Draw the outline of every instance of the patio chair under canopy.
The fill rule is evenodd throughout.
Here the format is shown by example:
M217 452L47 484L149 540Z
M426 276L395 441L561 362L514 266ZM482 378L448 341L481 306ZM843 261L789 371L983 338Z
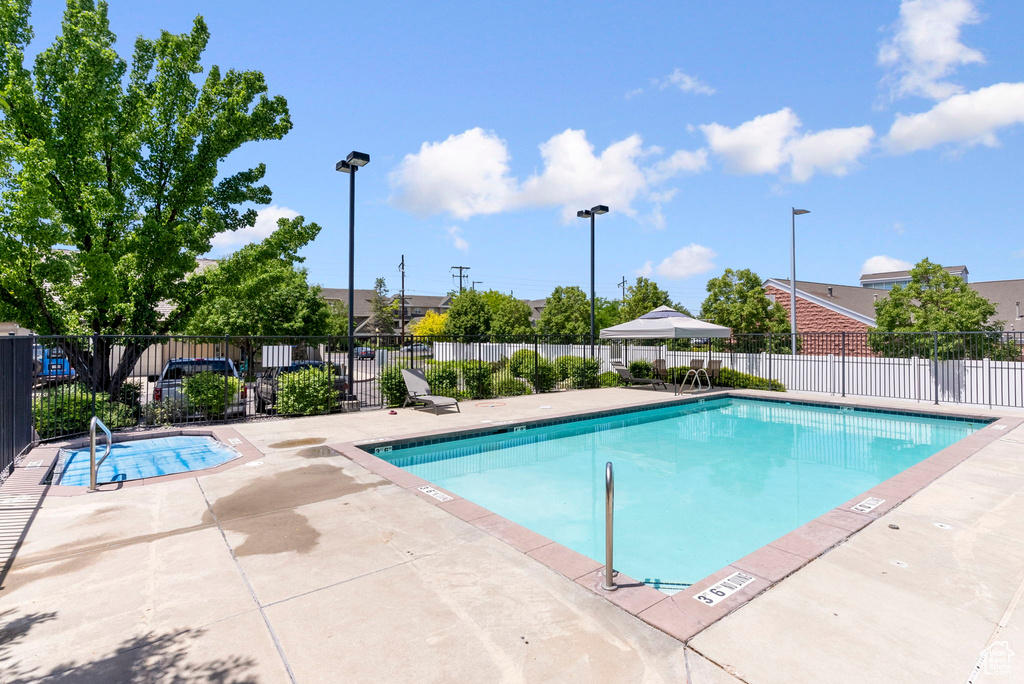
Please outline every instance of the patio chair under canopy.
M632 321L602 329L600 333L600 339L668 339L691 338L729 338L733 334L730 328L692 318L667 306L661 306Z

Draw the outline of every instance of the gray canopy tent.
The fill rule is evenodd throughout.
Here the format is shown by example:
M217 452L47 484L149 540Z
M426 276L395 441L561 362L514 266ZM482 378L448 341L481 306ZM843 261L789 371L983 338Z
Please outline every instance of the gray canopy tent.
M632 321L602 329L600 333L600 339L669 339L692 338L729 338L733 334L730 328L692 318L667 306L661 306Z

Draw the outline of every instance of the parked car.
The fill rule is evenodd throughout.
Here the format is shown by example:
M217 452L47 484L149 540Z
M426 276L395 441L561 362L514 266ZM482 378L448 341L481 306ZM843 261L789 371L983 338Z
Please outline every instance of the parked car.
M226 375L242 381L232 359L219 358L178 358L167 361L160 375L148 375L148 381L155 384L152 395L153 401L158 402L168 399L178 399L187 400L182 388L183 380L203 372L210 372L222 375ZM243 381L240 392L229 398L226 412L228 416L244 416L246 411L247 387Z
M360 359L375 359L376 353L375 349L368 347L356 347L354 350L354 354L355 358Z
M48 347L36 343L33 347L33 372L34 384L54 384L71 381L75 378L76 372L71 366L64 351L58 347Z
M265 413L274 408L277 396L278 381L282 375L309 368L322 368L328 366L327 362L315 360L304 360L300 361L293 361L289 366L269 368L261 374L254 385L255 405L257 413ZM347 383L340 366L332 363L334 370L334 377L333 384L340 401L344 396Z
M421 343L410 343L401 348L402 353L403 352L415 354L427 354L431 353L431 348L425 344Z

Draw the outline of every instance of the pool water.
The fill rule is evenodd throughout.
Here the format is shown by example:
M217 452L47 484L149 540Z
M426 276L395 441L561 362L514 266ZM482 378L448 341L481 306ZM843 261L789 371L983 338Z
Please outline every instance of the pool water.
M817 517L979 429L983 423L776 402L726 398L410 448L397 448L386 456L390 462L602 563L604 558L604 463L612 461L615 473L615 568L632 577L654 583L693 583Z
M234 449L210 437L204 436L174 436L114 443L110 455L98 468L97 483L133 480L214 467L238 457L239 453ZM90 466L89 448L63 451L53 479L54 484L77 486L88 486ZM97 445L97 459L102 458L105 448L105 440L99 439Z

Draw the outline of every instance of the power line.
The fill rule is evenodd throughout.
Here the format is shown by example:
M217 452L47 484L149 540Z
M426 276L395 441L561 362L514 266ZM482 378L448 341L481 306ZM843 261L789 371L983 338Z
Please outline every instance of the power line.
M458 281L459 289L460 293L464 291L465 287L464 286L465 279L468 279L468 275L465 275L464 272L470 270L470 267L462 266L452 266L449 271L457 270L459 271L458 276ZM453 273L453 281L456 277Z
M625 291L627 283L627 279L624 275L620 283L617 285L622 288L622 302L624 303L626 295L625 296Z

